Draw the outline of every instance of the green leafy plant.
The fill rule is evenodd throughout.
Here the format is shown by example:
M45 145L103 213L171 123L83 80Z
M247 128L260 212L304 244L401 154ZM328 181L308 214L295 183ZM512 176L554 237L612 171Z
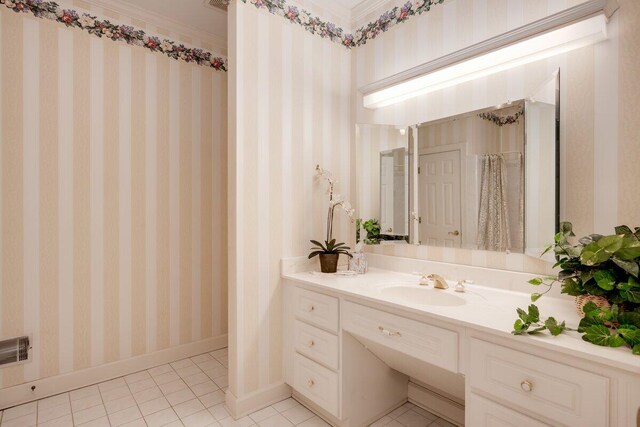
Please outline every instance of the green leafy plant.
M533 303L552 289L554 285L560 284L562 293L573 296L590 295L604 297L612 307L599 307L591 301L582 308L585 314L577 330L584 340L597 345L613 347L625 346L631 348L634 354L640 354L640 226L632 230L626 226L615 227L615 235L605 236L594 234L578 239L577 244L569 242L575 237L571 223L562 223L560 230L556 235L553 244L546 248L543 254L553 250L557 261L554 266L561 269L557 276L536 278L529 281L532 286L547 287L544 291L534 293L530 296ZM517 335L541 333L546 330L555 336L569 329L564 322L559 322L552 317L542 320L537 307L532 303L527 311L517 308L518 318L514 324L513 333Z
M328 255L333 254L343 254L352 257L352 256L349 252L350 248L344 243L336 243L336 239L332 239L331 241L325 241L324 244L319 242L315 240L311 240L311 243L315 246L311 248L311 252L308 257L310 259L318 255L324 254Z
M361 221L362 226L366 232L366 237L364 241L365 244L373 245L374 244L379 244L380 240L380 235L381 227L377 219L370 219L363 222Z

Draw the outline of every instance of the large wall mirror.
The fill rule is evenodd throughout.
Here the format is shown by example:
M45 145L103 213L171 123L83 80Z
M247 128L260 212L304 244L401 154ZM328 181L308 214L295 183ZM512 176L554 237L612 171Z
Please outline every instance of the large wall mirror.
M555 73L526 99L507 101L503 104L411 126L358 125L356 131L357 208L362 228L360 234L368 245L392 241L444 247L522 253L539 256L543 248L550 242L558 227L559 211L559 72Z

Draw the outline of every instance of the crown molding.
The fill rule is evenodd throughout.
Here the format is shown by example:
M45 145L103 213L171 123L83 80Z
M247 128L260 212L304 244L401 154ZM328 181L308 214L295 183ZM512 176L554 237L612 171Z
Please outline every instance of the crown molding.
M132 19L137 19L154 26L188 37L201 43L204 42L210 43L214 49L222 49L226 50L227 43L227 39L211 33L195 30L187 25L168 17L142 8L120 0L83 0L87 3L96 7L108 9ZM214 8L210 8L213 12L226 16L225 12Z
M382 11L385 5L391 1L389 0L363 0L351 10L350 22L353 31L358 24L358 23L365 19L369 15L378 11Z

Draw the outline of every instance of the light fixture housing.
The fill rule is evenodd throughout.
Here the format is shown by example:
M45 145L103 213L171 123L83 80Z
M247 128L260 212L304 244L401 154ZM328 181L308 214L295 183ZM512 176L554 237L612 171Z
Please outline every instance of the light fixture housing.
M607 38L607 25L609 17L618 8L616 0L593 0L556 14L435 60L362 88L364 107L372 109L384 107L422 95L547 58L602 41Z

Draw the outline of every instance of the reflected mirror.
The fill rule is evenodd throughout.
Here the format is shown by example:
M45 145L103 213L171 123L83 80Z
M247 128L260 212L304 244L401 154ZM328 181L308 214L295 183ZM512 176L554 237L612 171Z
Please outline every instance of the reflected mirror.
M559 221L559 76L558 72L527 98L416 125L408 128L383 125L357 125L356 137L358 211L363 239L368 244L376 244L386 240L401 240L422 245L521 253L538 256L557 230Z

